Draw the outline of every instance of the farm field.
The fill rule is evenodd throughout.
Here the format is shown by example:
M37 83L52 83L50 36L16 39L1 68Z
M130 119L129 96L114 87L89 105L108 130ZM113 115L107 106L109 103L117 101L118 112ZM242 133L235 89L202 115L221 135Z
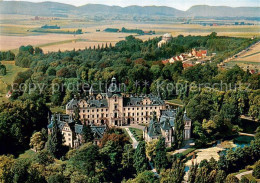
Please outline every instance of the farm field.
M72 17L55 20L47 17L41 20L33 20L34 17L30 16L4 15L0 15L0 50L12 50L17 52L17 49L22 45L32 45L41 47L45 52L62 50L61 51L76 49L75 50L106 44L111 44L113 45L117 42L124 39L130 33L111 33L103 32L104 29L109 28L116 28L120 29L123 27L130 29L141 29L145 31L155 30L156 34L154 35L133 35L143 40L155 37L159 37L165 33L170 33L174 36L177 36L181 34L185 36L190 35L207 35L214 31L218 33L218 35L224 36L247 37L260 36L260 25L252 25L234 26L230 25L220 26L205 26L194 24L183 24L179 22L145 22L121 21L117 20L109 21L94 21ZM60 31L74 31L81 28L84 34L76 35L68 34L46 33L32 32L35 30L46 24L62 26L61 27ZM98 28L101 32L95 32Z
M239 66L245 69L247 69L247 68L255 70L256 69L260 70L260 43L258 43L251 47L236 58L228 62L227 61L227 66L230 67L231 67L237 64Z

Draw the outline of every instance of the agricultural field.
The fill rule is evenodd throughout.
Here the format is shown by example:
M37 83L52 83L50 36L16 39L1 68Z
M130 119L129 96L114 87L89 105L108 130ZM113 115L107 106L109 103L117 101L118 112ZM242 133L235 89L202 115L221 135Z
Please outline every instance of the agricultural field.
M21 45L28 45L28 44L41 47L46 52L57 51L74 50L83 49L87 47L92 47L104 44L110 44L114 45L117 42L124 39L130 33L113 33L103 32L104 29L109 28L116 28L120 29L123 27L130 29L141 29L145 31L153 30L157 33L154 35L134 35L142 40L146 40L150 38L161 36L165 33L171 33L174 37L181 34L185 36L190 35L207 35L214 31L223 36L246 37L260 36L260 25L248 25L234 26L230 25L216 26L204 26L196 24L183 24L180 22L138 22L128 21L128 22L116 20L106 21L93 21L86 19L74 17L54 19L47 17L43 17L43 19L35 20L33 16L2 15L0 17L0 50L13 50L15 53ZM72 34L33 32L35 30L46 24L51 25L57 25L62 28L58 30L62 32L70 31L74 31L78 29L82 29L83 34L76 35ZM101 32L96 32L97 28Z
M248 49L246 50L234 59L229 61L226 65L230 67L235 66L233 65L237 65L236 64L245 69L256 70L260 71L260 42L258 42L258 43L254 45Z

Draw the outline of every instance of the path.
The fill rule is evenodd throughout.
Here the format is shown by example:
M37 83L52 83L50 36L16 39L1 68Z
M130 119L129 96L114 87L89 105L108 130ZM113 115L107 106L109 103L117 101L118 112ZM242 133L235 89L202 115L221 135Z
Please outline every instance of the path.
M135 138L131 131L130 132L129 128L125 128L125 129L129 135L133 142L132 145L134 149L136 149L139 143Z
M193 146L194 146L194 144L193 140L188 140L190 141L187 141L185 146L175 151L174 152L172 155L179 153L181 153L188 149L189 148Z
M243 133L239 133L239 135L248 136L255 137L255 134Z
M242 177L243 176L248 174L252 174L253 170L249 171L248 171L237 174L236 176L240 181Z

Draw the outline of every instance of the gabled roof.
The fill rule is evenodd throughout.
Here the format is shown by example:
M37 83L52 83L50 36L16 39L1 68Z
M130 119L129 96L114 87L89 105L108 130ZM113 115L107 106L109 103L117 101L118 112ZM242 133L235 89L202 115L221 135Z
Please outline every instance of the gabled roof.
M96 126L92 124L91 127L91 129L94 134L95 138L99 138L98 139L102 138L105 132L107 127L105 126ZM78 134L82 134L83 125L76 124L75 127L75 133Z
M77 99L72 98L74 99L70 100L66 107L68 111L69 110L74 110L76 106L77 107L78 106L78 102Z
M91 101L91 99L87 101L87 104L89 104L91 108L92 107L98 108L103 107L108 107L108 103L106 99L99 100L93 99Z

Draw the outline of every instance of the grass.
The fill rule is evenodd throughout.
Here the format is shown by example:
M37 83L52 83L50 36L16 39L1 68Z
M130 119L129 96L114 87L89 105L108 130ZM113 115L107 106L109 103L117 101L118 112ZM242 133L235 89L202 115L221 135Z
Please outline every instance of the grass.
M66 109L62 106L52 106L52 104L50 103L46 103L46 104L50 109L52 113L61 113L65 114L66 113Z
M19 67L14 65L15 64L14 61L1 61L2 64L6 66L7 72L8 73L4 76L1 76L0 79L0 103L7 102L8 100L5 96L7 92L7 87L12 84L18 72L22 72L27 70L27 69Z
M36 153L32 150L30 149L26 151L22 154L20 154L18 158L21 159L31 159L35 154Z
M134 136L137 141L140 141L142 139L143 135L143 131L141 129L133 128L129 128L129 129Z
M0 76L1 81L9 85L11 85L13 82L18 72L23 72L29 69L25 68L22 68L14 65L14 61L5 62L7 61L3 62L2 61L3 65L5 65L7 70L7 74L5 76L1 77Z
M180 154L182 154L182 155L186 156L192 152L196 150L196 148L195 148L191 147L193 148L189 148Z
M171 100L166 101L168 102L175 105L182 106L185 104L179 99L173 99Z

